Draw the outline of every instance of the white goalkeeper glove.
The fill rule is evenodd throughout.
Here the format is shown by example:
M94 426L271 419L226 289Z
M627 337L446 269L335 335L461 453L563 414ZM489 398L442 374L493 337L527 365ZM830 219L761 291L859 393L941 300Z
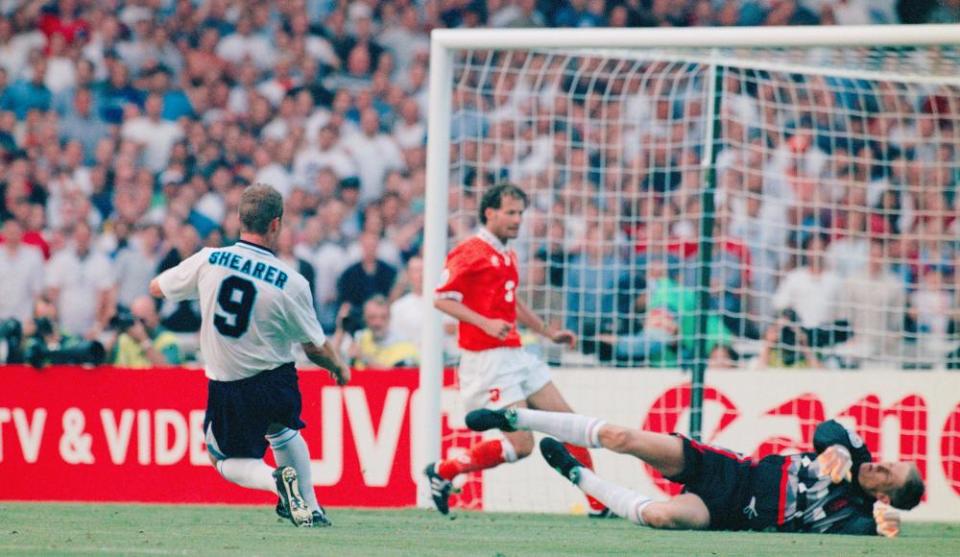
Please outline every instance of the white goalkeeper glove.
M848 449L841 445L832 445L822 452L817 458L821 478L828 475L834 484L842 482L844 480L850 481L852 478L851 472L852 466L852 458Z
M875 520L877 533L888 538L896 537L899 533L900 529L900 513L894 508L887 504L880 501L875 501L873 508L873 516Z

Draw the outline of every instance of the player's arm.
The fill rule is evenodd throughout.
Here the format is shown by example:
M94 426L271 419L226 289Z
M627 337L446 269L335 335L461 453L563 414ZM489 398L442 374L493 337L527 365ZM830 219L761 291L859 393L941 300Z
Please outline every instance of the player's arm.
M825 532L831 534L854 535L877 535L878 531L877 524L871 516L864 514L857 514L839 522Z
M339 385L345 385L351 380L351 370L341 360L330 340L325 340L320 346L312 342L306 342L301 345L310 361L327 370Z
M209 253L209 249L203 249L189 257L174 267L170 268L151 280L149 287L150 294L156 298L167 298L173 301L178 301L198 298L197 286L199 277L199 272L206 261Z
M531 310L525 303L518 299L516 303L518 322L536 333L541 335L549 339L556 344L568 344L572 350L576 345L576 336L574 332L565 329L559 330L550 327Z
M833 419L819 424L814 435L814 447L818 455L817 460L820 464L821 475L830 476L833 483L838 483L844 480L852 480L861 464L872 461L872 457L862 440L856 432L849 430Z
M326 336L318 321L314 308L312 292L306 280L299 273L288 287L290 295L284 298L286 313L286 323L288 332L292 341L300 343L307 357L314 363L327 370L339 385L345 385L351 379L351 371L342 361L337 353L337 348Z
M439 297L435 300L434 305L437 309L461 322L469 323L481 329L488 335L502 340L506 339L509 333L512 328L512 324L504 320L488 318L471 309L461 302L449 297Z

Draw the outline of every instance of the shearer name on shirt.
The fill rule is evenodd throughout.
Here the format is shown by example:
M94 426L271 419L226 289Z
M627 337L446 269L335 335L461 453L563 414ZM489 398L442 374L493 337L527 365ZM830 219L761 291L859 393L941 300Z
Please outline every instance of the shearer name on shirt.
M249 259L237 254L225 251L215 251L210 254L208 261L209 263L231 269L276 286L282 290L287 282L289 276L284 272L271 265Z

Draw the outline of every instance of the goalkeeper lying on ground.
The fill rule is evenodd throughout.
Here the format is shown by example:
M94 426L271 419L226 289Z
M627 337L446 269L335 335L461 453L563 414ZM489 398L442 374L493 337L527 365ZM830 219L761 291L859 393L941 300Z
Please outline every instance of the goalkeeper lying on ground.
M640 458L669 479L684 485L684 493L666 501L658 501L600 478L573 458L558 441L545 437L539 446L547 462L586 493L606 504L613 512L635 523L655 528L778 531L897 536L900 524L898 509L911 509L918 504L924 492L924 484L915 465L907 462L875 463L860 437L833 420L818 425L813 439L816 451L786 456L771 455L757 461L674 434L668 435L611 425L599 419L579 415L512 408L501 410L476 410L467 414L466 424L477 432L490 429L540 431L565 442L588 447L601 447Z

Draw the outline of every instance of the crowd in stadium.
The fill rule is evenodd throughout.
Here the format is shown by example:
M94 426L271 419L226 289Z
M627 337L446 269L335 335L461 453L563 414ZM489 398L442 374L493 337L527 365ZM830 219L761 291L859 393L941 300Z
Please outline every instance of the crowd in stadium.
M191 337L201 325L196 302L156 304L148 297L147 282L203 247L235 242L239 234L237 204L244 185L262 182L285 196L284 231L278 257L298 268L314 286L315 304L324 330L344 332L343 348L359 367L389 367L417 362L422 264L429 30L442 27L562 27L899 23L958 21L960 2L867 2L866 0L0 1L0 320L17 319L23 337L58 346L94 339L106 342L111 361L128 366L179 364L196 349ZM917 130L882 130L912 144L873 163L870 144L847 154L850 163L831 150L836 172L852 173L860 184L886 182L847 205L865 207L842 215L825 215L814 191L821 186L799 176L783 213L797 232L813 226L824 233L783 236L808 262L765 262L771 243L750 244L770 222L761 174L745 172L751 152L749 140L726 162L717 193L731 197L717 218L722 237L715 250L737 271L720 274L722 310L708 324L717 365L738 357L733 338L756 339L768 364L817 363L809 349L855 335L858 324L877 317L866 310L857 315L834 315L802 300L811 288L839 288L853 274L894 273L902 316L882 338L933 332L958 335L960 249L956 194L960 97L928 93L919 103L905 108ZM673 364L693 349L697 299L682 286L697 277L677 277L675 265L644 264L642 273L615 273L616 237L642 256L651 237L678 258L691 257L699 198L689 194L688 180L699 180L694 152L651 152L637 187L658 195L641 195L629 216L615 209L588 206L573 210L561 229L532 211L527 236L546 239L528 251L522 293L534 307L586 336L585 350L605 360ZM530 188L536 200L539 153L490 153L515 164L514 172L482 166L456 175L468 188L504 177ZM570 175L580 172L580 185L602 191L608 180L625 180L634 161L620 161L621 174L593 172L607 154L565 144L561 162ZM460 137L503 137L507 111L454 122ZM750 308L744 290L766 291L776 308L778 320L752 319L775 308ZM758 111L759 79L742 94L738 110ZM459 141L455 160L481 160L479 142ZM533 126L508 132L556 140L562 133ZM588 212L614 210L609 227L592 225ZM818 138L792 134L790 148L805 150ZM928 154L923 136L953 137ZM616 296L582 295L628 281ZM571 186L567 197L549 201L579 203ZM470 207L470 199L452 199L452 207ZM572 185L577 176L551 176Z

